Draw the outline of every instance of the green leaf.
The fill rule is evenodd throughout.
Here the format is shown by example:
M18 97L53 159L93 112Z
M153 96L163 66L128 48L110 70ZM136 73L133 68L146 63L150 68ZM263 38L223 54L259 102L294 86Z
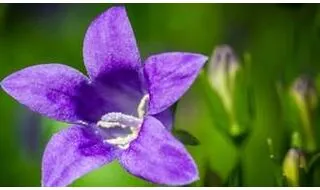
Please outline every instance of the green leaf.
M308 165L308 170L312 170L317 164L320 160L320 152L315 154L311 157L311 158Z
M196 146L200 144L200 141L195 137L188 132L183 130L174 130L173 133L174 136L180 140L183 144L187 145Z

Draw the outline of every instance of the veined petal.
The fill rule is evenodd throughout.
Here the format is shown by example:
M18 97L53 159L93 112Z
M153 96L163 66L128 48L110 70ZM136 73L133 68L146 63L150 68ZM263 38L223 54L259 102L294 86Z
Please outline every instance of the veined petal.
M143 124L138 138L129 145L131 146L120 155L120 162L127 171L137 176L157 184L176 185L183 185L191 183L198 179L198 171L195 163L192 158L182 144L174 138L166 128L156 119L150 116L147 116Z
M165 53L152 56L147 59L144 66L144 73L146 80L150 97L149 107L148 114L156 114L168 108L174 103L186 92L193 82L207 59L208 58L204 56L199 54L174 52L172 53Z
M123 70L114 71L106 75L102 75L94 79L92 85L101 98L105 100L103 101L109 103L101 109L104 109L104 114L108 112L121 112L130 115L137 116L137 108L143 95L143 92L140 79L138 72L131 70L127 70L121 69Z
M173 113L171 108L169 108L157 114L153 115L152 116L159 120L168 130L171 130L173 125L174 119Z
M110 145L103 144L100 138L99 138L91 131L89 127L76 126L72 126L63 130L52 137L45 150L42 162L42 186L66 186L70 184L75 180L89 172L100 167L105 164L111 162L116 157L118 150Z
M88 73L91 78L95 78L101 75L105 75L108 73L119 70L137 70L141 67L140 62L140 55L137 46L134 34L132 29L124 7L112 7L103 13L94 20L89 27L86 33L83 46L83 52L84 60Z
M126 11L124 7L112 7L103 13L94 20L89 27L86 33L84 41L83 52L84 60L88 73L92 80L92 84L99 95L99 100L104 99L103 101L105 105L99 107L103 109L96 110L88 120L95 120L102 115L108 112L121 112L132 115L137 115L137 107L143 95L143 91L140 78L141 76L141 66L140 57L133 31L130 24Z
M79 104L79 91L83 86L88 84L88 79L80 72L70 67L59 64L45 64L43 65L39 65L28 67L12 74L7 77L1 82L1 86L5 91L19 102L27 106L32 110L51 118L68 122L76 122L83 119L77 112Z

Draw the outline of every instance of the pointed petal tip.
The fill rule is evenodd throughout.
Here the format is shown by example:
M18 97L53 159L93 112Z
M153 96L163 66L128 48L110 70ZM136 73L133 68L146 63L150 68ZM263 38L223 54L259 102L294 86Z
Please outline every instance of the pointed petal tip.
M5 78L1 80L0 83L0 88L4 90L5 92L5 88L4 85L5 87L5 82L6 78Z
M204 64L208 61L208 57L202 54L194 53L187 53L194 56L198 59L199 59L199 63Z
M199 180L200 180L200 178L198 168L195 162L194 161L195 171L195 176L194 174L193 178L189 179L191 180L189 181L184 185L194 183L195 182Z
M10 93L10 85L12 81L11 82L11 78L13 78L16 72L12 73L8 75L0 81L0 88L9 95L11 96Z
M1 81L1 88L10 96L21 104L27 106L31 110L47 117L62 121L73 122L81 119L78 113L78 99L74 98L76 94L79 95L80 93L79 89L86 84L88 81L87 77L75 69L62 64L52 63L47 64L40 64L27 67L14 72Z
M199 179L199 174L197 166L192 157L180 142L173 137L167 129L163 126L161 122L149 115L144 122L139 136L121 156L120 161L121 164L129 173L153 183L170 186L183 186L194 182Z
M189 176L191 177L188 179L183 180L179 181L177 181L170 183L163 184L161 185L176 186L184 186L189 185L199 180L200 180L198 169L195 163L194 162L195 172L193 176Z
M93 79L111 72L115 70L129 69L136 70L141 67L141 62L140 55L132 27L125 8L124 6L115 6L109 8L97 16L90 24L86 32L83 43L83 59L89 76Z
M150 97L149 108L148 113L152 115L160 113L173 104L189 89L197 77L202 68L208 59L209 58L201 54L196 53L184 52L168 52L150 56L145 62L144 67L144 73L147 83L149 93ZM165 78L167 80L162 80Z
M177 186L183 186L188 185L197 181L200 180L199 171L196 163L194 159L189 155L191 157L191 161L194 168L194 172L193 175L190 175L188 180L186 177L185 179L177 182L176 183L168 184L166 185Z
M104 144L89 128L78 125L73 125L53 135L46 147L42 159L42 174L41 185L44 187L59 187L71 185L76 180L90 172L99 168L106 164L108 164L116 158L119 150L112 146Z
M121 5L116 5L118 6L113 6L108 9L109 10L113 10L122 11L126 11L126 10L125 6Z
M209 58L207 56L201 55L204 63L207 62Z
M108 13L109 14L126 14L126 10L125 6L121 6L122 5L118 6L113 6L107 9L103 12L100 14L99 14L97 18L98 18L105 15L106 17Z

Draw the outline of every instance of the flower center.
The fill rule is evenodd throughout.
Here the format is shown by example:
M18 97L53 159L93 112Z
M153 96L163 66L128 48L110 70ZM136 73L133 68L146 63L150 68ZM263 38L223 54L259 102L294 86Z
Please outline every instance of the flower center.
M134 116L127 115L117 112L112 112L103 116L99 122L97 124L99 133L103 137L103 141L109 144L115 145L122 149L127 149L132 141L136 139L138 136L141 127L142 121L142 119L134 117Z
M119 112L112 112L104 115L101 119L97 124L97 131L102 137L104 142L110 144L115 145L122 149L127 149L132 141L137 138L142 124L144 115L145 115L148 108L149 99L149 95L145 95L141 100L137 108L138 118L133 116L124 114Z

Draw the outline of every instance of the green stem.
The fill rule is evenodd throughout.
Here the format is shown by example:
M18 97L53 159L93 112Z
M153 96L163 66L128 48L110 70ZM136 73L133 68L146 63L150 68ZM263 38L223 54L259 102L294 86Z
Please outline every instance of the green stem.
M317 153L313 155L310 160L307 168L307 177L306 182L307 186L313 186L313 181L314 175L316 168L318 162L319 164L320 158L320 153Z
M284 184L284 180L282 172L282 168L280 162L278 158L275 154L273 144L273 142L271 138L269 138L267 139L267 143L269 150L269 157L271 160L272 164L272 168L274 176L275 183L277 187L281 187L285 186Z
M237 157L236 164L231 173L228 179L227 186L232 187L242 187L243 185L243 179L242 162L241 156L242 154L242 145L238 145L237 148Z

